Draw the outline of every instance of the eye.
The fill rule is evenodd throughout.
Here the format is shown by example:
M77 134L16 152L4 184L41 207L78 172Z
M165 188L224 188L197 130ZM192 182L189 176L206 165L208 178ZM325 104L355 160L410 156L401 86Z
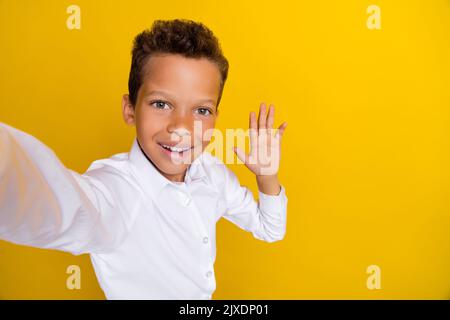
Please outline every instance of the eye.
M156 108L159 109L165 109L169 108L169 105L165 102L161 100L157 100L150 103L150 104Z
M204 115L211 115L212 113L212 112L209 108L201 107L196 110L199 114Z

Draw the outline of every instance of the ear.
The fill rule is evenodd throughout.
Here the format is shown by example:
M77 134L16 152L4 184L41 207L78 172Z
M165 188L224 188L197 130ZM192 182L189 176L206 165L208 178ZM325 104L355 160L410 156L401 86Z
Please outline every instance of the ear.
M123 118L126 124L131 125L135 125L135 109L133 105L131 103L129 98L129 94L124 94L122 98L122 112Z

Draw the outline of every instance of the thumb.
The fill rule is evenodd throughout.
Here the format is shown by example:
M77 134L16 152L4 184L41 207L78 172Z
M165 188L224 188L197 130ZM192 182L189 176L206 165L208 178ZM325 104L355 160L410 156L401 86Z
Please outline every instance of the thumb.
M237 147L234 147L232 148L233 150L236 154L239 159L240 160L244 163L248 163L247 162L248 157L243 150Z

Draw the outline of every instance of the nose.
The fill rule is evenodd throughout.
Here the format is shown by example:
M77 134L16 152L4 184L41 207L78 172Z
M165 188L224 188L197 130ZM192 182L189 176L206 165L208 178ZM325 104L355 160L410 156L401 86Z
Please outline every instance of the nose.
M176 135L180 137L188 136L192 134L191 133L193 125L193 120L189 115L179 112L175 112L172 116L169 124L167 128L168 132L172 135Z

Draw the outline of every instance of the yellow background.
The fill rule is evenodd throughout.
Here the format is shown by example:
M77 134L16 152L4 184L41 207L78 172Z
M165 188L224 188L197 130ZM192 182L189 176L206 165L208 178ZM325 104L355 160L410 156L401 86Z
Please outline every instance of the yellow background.
M140 1L32 1L0 0L0 120L34 135L51 147L68 167L83 173L93 160L129 150L134 133L121 119L121 95L127 91L131 43L136 34L149 27L155 19L187 18L203 22L217 35L231 66L220 109L219 129L248 127L248 111L256 111L261 101L272 102L277 108L276 123L287 120L289 125L284 138L280 177L289 197L287 234L283 241L270 244L254 239L252 235L221 219L218 225L216 272L217 286L213 299L282 299L350 299L450 298L450 13L450 2L445 0L423 1ZM73 256L67 253L18 246L0 240L0 298L104 299L87 256ZM73 264L80 265L82 273L82 290L66 290L66 267ZM366 9L371 3L381 7L381 30L368 30ZM72 3L81 7L81 30L68 30L66 9ZM381 267L381 290L368 290L366 267L373 264ZM243 165L232 165L242 182L257 192L255 179Z

